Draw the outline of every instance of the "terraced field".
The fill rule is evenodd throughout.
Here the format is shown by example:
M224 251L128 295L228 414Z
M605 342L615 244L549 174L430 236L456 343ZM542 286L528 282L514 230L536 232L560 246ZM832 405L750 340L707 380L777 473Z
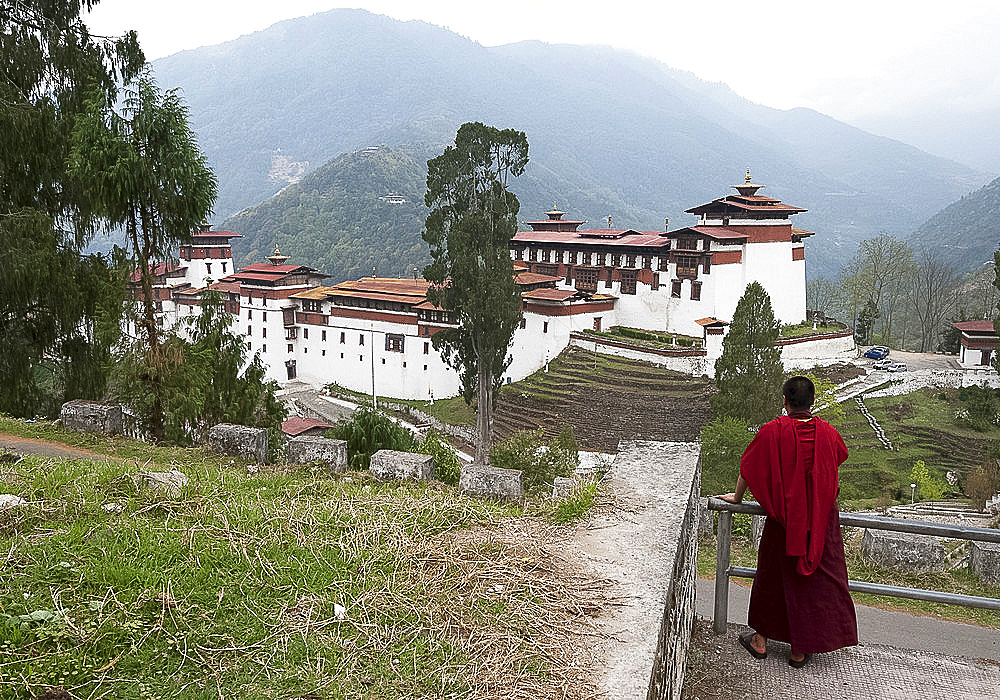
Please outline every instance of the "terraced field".
M982 432L955 423L954 414L961 406L956 390L925 389L906 396L864 399L867 407L882 427L895 448L891 451L883 448L855 403L845 402L845 421L838 427L849 449L850 457L841 468L842 497L849 499L877 498L883 496L897 500L909 494L910 472L916 460L924 460L931 472L943 479L948 470L956 471L962 479L987 458L990 443L1000 439L1000 428Z
M695 440L703 424L710 420L709 397L714 391L714 381L667 370L647 363L588 352L579 348L569 347L550 364L548 372L541 371L522 381L503 388L495 417L495 435L500 438L518 430L542 428L547 436L554 436L565 424L573 427L581 449L614 452L620 440L635 439L678 441Z

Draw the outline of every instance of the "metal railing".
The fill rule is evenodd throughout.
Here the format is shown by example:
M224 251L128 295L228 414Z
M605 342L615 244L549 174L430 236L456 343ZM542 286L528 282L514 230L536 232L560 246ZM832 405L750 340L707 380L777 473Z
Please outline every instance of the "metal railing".
M730 554L733 513L765 515L763 508L757 502L746 502L734 504L715 498L708 498L708 510L719 511L713 629L716 634L725 633L728 620L728 590L730 577L755 578L756 568L730 566ZM1000 529L947 525L923 521L907 520L868 515L840 512L840 524L845 526L892 531L1000 544ZM851 580L848 587L851 591L996 610L1000 610L1000 599L982 597Z

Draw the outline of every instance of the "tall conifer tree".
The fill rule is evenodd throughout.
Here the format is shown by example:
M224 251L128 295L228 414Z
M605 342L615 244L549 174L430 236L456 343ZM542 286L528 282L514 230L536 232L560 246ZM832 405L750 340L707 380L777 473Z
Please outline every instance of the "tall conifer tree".
M133 32L119 39L93 38L80 18L97 0L21 0L0 3L0 207L0 411L26 416L45 409L44 401L81 396L98 397L104 390L108 342L107 328L116 328L121 305L103 294L122 288L107 261L80 253L92 232L93 214L88 183L73 180L66 169L72 127L92 91L101 91L109 104L116 99L118 84L135 76L145 60ZM52 397L44 397L40 381L57 376Z
M455 314L460 325L437 332L432 340L447 362L459 371L464 396L468 404L477 399L477 428L476 463L487 463L492 442L492 415L497 391L510 359L507 350L521 318L521 295L514 278L508 243L517 231L518 198L507 189L509 179L522 173L528 161L528 144L524 133L510 129L501 130L478 123L465 123L459 129L453 146L448 146L442 155L428 161L426 204L431 208L422 237L430 246L432 262L424 271L424 277L434 284L427 295L430 301Z
M775 344L779 335L779 325L774 316L769 295L758 282L752 282L746 289L735 310L730 328L724 340L722 354L715 363L716 382L719 392L710 399L714 418L731 418L744 420L753 425L759 426L777 416L781 408L781 387L783 379L783 369L779 350Z

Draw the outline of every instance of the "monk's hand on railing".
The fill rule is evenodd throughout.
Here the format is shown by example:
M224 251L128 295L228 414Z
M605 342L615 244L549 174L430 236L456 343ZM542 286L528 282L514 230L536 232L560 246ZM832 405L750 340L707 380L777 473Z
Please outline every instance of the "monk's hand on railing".
M715 498L731 503L736 504L741 503L742 499L738 497L735 493L731 492L731 493L717 495Z

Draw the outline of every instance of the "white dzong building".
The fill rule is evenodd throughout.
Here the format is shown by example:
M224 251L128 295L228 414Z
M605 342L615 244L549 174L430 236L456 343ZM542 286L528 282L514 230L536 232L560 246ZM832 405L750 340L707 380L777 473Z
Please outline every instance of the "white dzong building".
M582 332L620 326L666 332L687 337L685 348L672 353L682 371L709 372L737 303L749 283L759 281L770 295L776 318L789 325L806 319L804 239L813 233L793 227L789 217L804 210L758 194L762 186L752 183L749 172L736 193L688 210L699 218L694 225L671 231L581 228L586 222L564 219L565 213L554 208L510 241L515 276L521 290L523 318L510 347L511 362L503 381L517 381L542 368L572 342L595 337ZM429 283L420 279L368 277L323 287L324 274L310 267L290 263L277 247L267 261L234 270L230 241L239 234L211 230L206 223L180 251L179 259L158 266L155 293L163 325L172 325L196 312L204 289L219 291L251 353L260 353L269 378L281 382L296 380L319 386L335 383L351 390L399 398L424 399L457 395L460 387L458 375L433 347L432 335L457 323L452 312L432 305L426 298ZM793 351L809 358L811 349L802 345Z

